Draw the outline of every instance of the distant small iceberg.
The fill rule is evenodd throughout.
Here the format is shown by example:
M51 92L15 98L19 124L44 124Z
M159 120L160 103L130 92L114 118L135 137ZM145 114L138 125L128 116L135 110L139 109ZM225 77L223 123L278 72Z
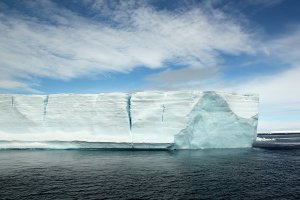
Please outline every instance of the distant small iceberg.
M300 149L300 131L272 131L274 132L266 133L259 133L256 140L253 144L253 147L263 148L270 149Z

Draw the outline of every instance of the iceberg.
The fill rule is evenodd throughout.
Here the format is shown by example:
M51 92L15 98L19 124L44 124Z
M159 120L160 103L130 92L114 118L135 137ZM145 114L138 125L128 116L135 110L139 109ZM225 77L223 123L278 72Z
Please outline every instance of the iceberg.
M194 91L143 91L145 92L123 93L77 94L29 95L9 94L0 94L0 148L19 147L44 147L63 148L64 146L72 148L86 148L90 147L109 148L142 148L193 149L216 148L233 148L250 147L256 138L256 133L258 117L258 96L224 93L210 91L206 92Z

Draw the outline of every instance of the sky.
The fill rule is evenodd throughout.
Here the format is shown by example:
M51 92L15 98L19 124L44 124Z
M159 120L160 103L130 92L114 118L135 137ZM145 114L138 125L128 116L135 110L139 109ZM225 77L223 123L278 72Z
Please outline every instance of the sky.
M210 0L206 1L186 0L149 0L145 1L83 0L0 0L0 93L44 94L67 93L132 92L146 90L195 90L206 91L210 90L245 94L250 93L260 94L258 131L300 130L300 70L300 0Z

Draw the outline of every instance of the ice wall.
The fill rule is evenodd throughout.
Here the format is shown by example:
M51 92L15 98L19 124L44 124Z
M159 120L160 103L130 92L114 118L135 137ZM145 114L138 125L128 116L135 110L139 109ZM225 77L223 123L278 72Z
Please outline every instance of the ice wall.
M197 102L203 94L199 92L191 92L174 91L170 92L139 92L132 95L131 99L132 129L133 141L138 143L145 142L151 143L156 141L167 142L173 142L175 134L180 132L186 125L188 121L187 117Z
M73 140L96 142L96 141L107 142L130 142L127 112L126 108L127 104L127 94L123 93L109 93L107 94L66 94L44 95L0 95L0 140L47 141L51 140L68 141L75 141Z
M182 149L246 147L251 145L256 136L258 105L258 97L254 95L242 95L210 92L188 91L175 91L169 92L150 91L131 93L75 94L35 95L22 95L0 94L0 140L37 141L76 141L129 143L131 147L141 143L149 144L174 143L175 148Z
M21 134L25 132L30 132L40 127L43 122L43 104L44 96L38 95L18 95L0 94L0 128L1 132L11 134L17 134L15 135ZM3 135L0 139L7 139Z

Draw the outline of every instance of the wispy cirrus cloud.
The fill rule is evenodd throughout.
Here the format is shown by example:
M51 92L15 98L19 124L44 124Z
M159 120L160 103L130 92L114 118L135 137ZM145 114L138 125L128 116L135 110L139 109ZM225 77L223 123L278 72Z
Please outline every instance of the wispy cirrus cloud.
M216 67L220 62L220 54L228 54L235 55L255 52L252 36L239 22L229 17L223 12L204 5L173 11L159 10L149 4L127 1L120 4L109 1L84 1L80 2L92 14L88 16L65 7L60 6L49 0L29 1L23 2L23 8L10 8L3 2L1 3L0 24L0 56L1 88L31 88L31 84L40 78L47 78L69 80L78 77L117 72L126 73L140 66L152 69L166 68L167 63L181 64L186 67L185 71L191 69L198 72L202 69ZM26 8L34 13L25 12Z
M276 37L271 39L265 43L268 53L269 59L275 59L282 63L282 68L283 68L280 72L264 75L253 77L249 82L240 85L238 90L252 91L260 93L263 101L270 104L274 104L291 105L297 102L299 103L298 107L300 107L300 94L297 87L300 83L299 74L300 76L300 27L293 27L292 29Z
M291 29L280 35L265 42L265 46L268 53L268 59L280 61L283 69L280 72L252 77L252 79L243 83L236 83L227 87L221 86L214 86L217 87L222 87L223 90L245 93L256 93L260 95L260 114L261 118L259 122L259 131L284 130L299 130L300 125L300 94L298 86L300 85L300 41L300 26L293 26Z

